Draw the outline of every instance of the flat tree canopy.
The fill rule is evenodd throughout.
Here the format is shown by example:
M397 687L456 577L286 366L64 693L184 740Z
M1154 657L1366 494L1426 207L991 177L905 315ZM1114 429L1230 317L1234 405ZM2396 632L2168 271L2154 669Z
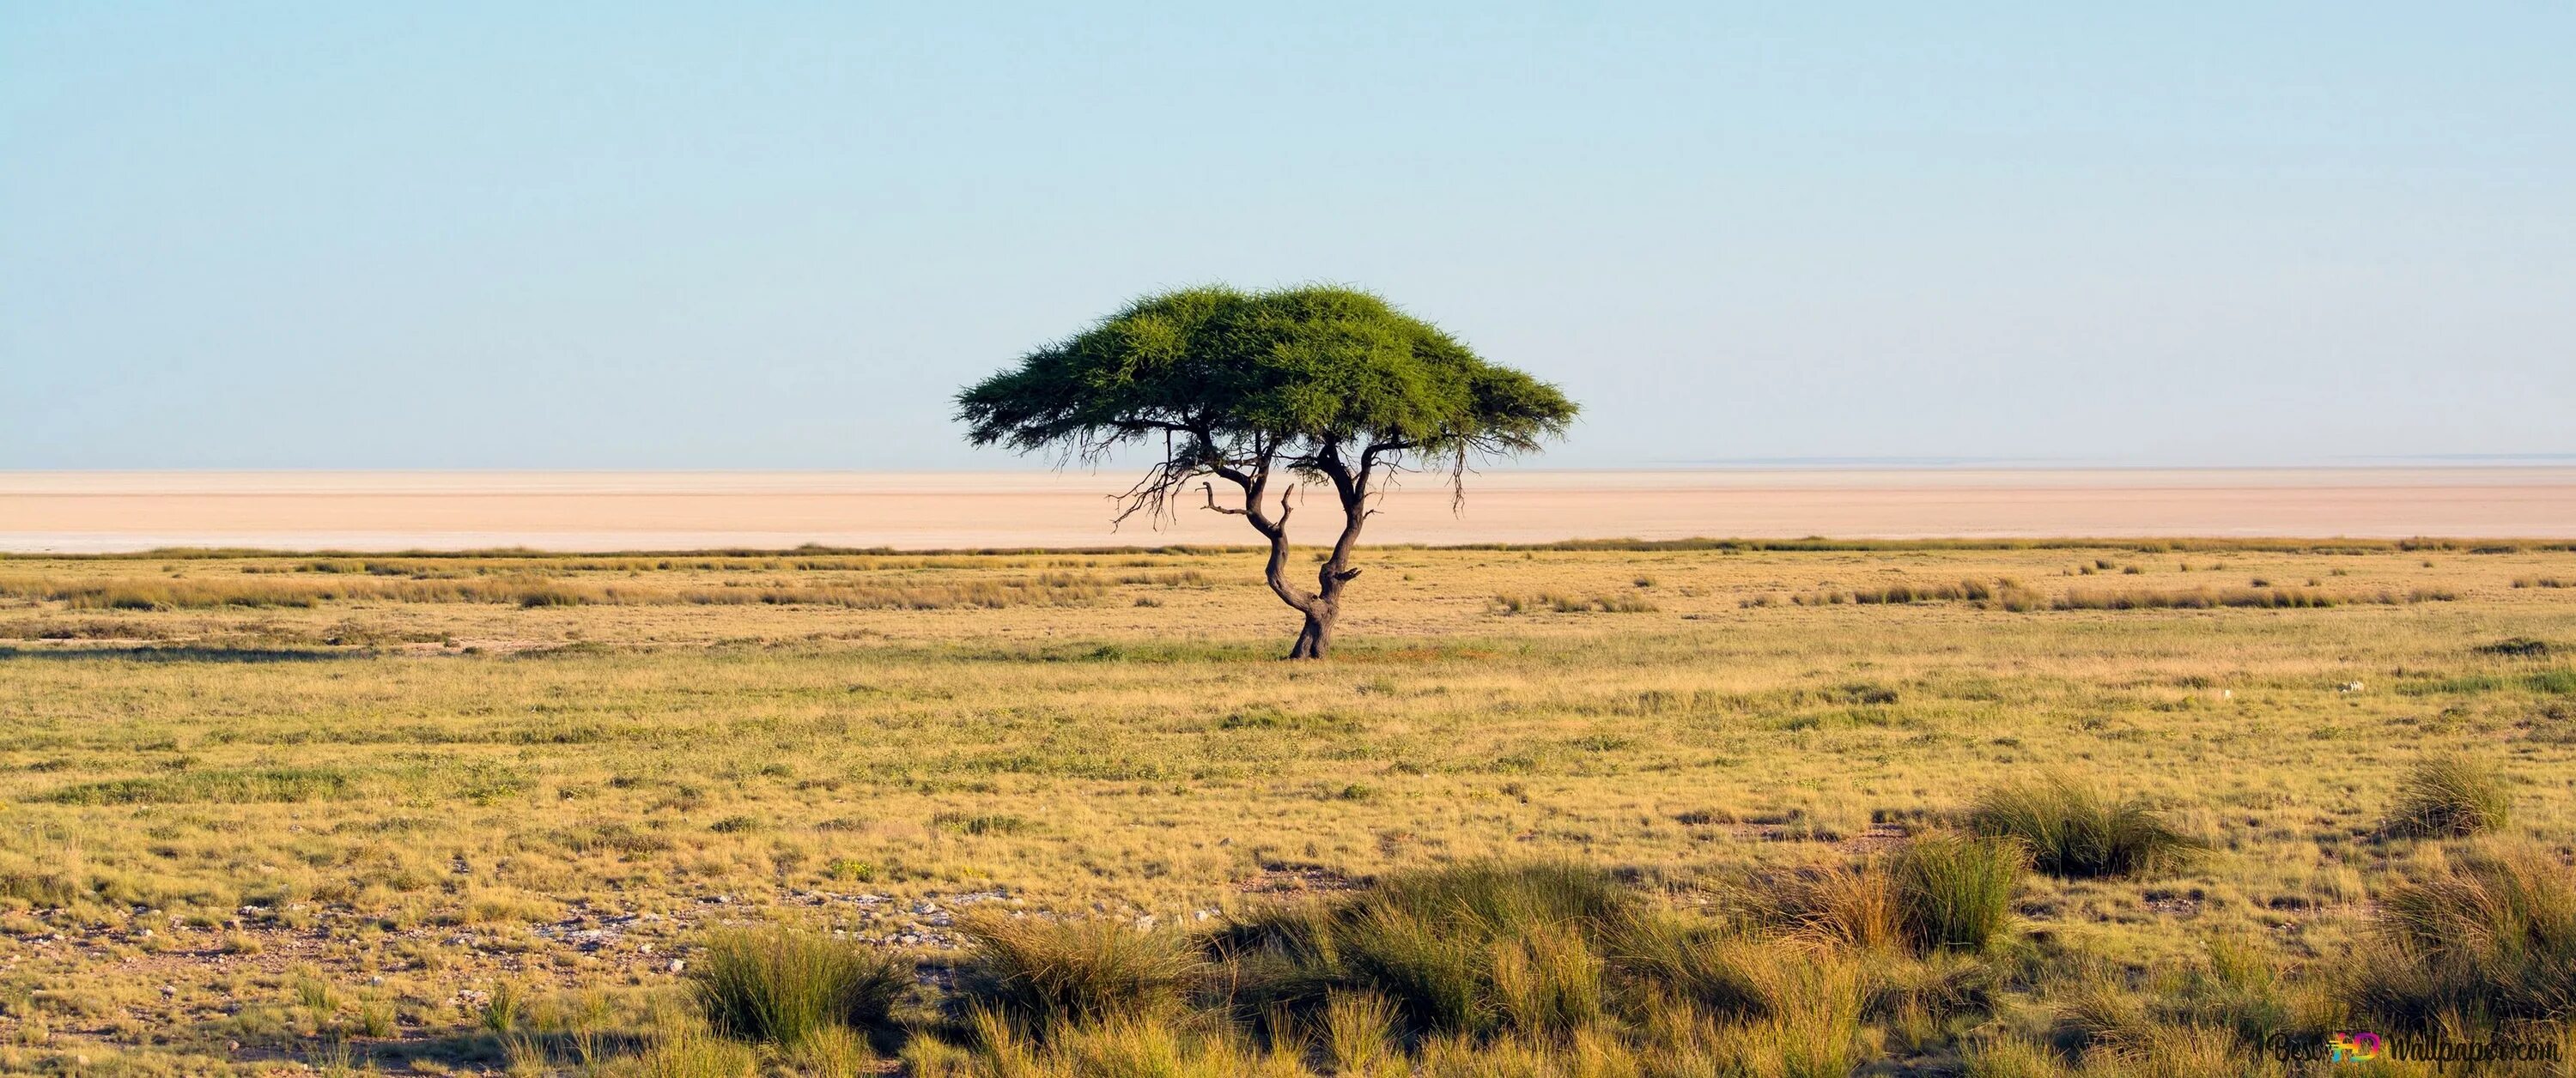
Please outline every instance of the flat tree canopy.
M1028 354L1016 365L960 392L958 413L975 445L999 445L1096 464L1124 446L1160 451L1160 460L1122 497L1118 520L1169 513L1197 481L1212 511L1241 516L1271 544L1267 575L1272 590L1307 618L1292 656L1311 659L1327 652L1343 589L1359 572L1348 561L1384 479L1396 470L1443 467L1456 493L1471 461L1538 450L1545 438L1561 436L1578 410L1558 389L1516 370L1488 363L1454 337L1371 294L1346 288L1313 286L1253 292L1217 286L1186 289L1141 299L1070 339ZM1289 490L1306 483L1329 485L1342 511L1341 528L1311 592L1287 580ZM1212 482L1230 484L1222 504Z

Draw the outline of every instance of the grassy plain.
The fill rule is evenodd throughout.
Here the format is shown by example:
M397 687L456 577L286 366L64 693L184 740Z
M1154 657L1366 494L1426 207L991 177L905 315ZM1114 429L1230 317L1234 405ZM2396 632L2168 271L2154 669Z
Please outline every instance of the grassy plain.
M2357 965L2403 938L2385 908L2392 892L2438 914L2467 866L2515 856L2555 887L2576 844L2576 588L2576 552L2544 544L2161 543L1370 551L1331 661L1279 662L1294 625L1244 551L912 555L11 557L0 570L0 1070L157 1074L322 1070L717 1073L752 1064L810 1072L1353 1073L1664 1073L1621 1053L1654 1021L1614 1007L1573 1033L1456 1033L1398 1017L1394 1064L1332 1048L1371 1022L1368 997L1336 995L1304 1057L1209 1016L1092 1031L1092 1049L1018 1047L957 1009L1009 914L1117 919L1190 941L1427 867L1550 861L1598 867L1660 909L1766 939L1758 911L1849 866L1892 865L1921 836L1969 826L1985 792L2056 780L2131 802L2198 850L2131 874L2022 876L2006 942L1848 971L1868 941L1816 944L1793 967L1850 973L1852 994L1936 959L1979 964L1990 987L1928 1013L1854 1007L1851 1059L1880 1072L2262 1073L2261 1031L2368 1020ZM688 1024L688 986L713 932L771 922L831 932L925 965L894 1018L918 1032L825 1050L747 1049ZM2502 780L2502 824L2399 828L2420 765L2449 757ZM1733 1026L1702 1073L1839 1073ZM2185 1006L2215 983L2262 987L2275 1024L2258 1028ZM1199 1070L1105 1063L1120 1036Z

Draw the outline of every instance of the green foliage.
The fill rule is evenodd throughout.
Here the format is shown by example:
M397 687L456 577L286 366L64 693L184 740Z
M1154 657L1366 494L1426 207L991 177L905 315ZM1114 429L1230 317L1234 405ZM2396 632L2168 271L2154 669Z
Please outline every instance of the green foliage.
M2201 845L2174 829L2145 802L2135 799L2117 801L2060 776L2036 782L2010 785L1987 792L1975 802L1968 816L1969 827L1980 835L2019 842L2029 850L2035 868L2044 873L2064 877L2133 876L2172 867Z
M1467 450L1513 452L1535 449L1540 438L1560 433L1577 411L1555 388L1514 370L1489 364L1448 334L1373 295L1345 288L1308 286L1254 293L1212 285L1143 298L1074 337L1030 354L1016 367L968 388L957 397L975 445L999 444L1023 451L1064 447L1091 452L1118 442L1196 429L1221 446L1238 438L1289 446L1401 444L1430 456Z
M2397 797L2382 827L2389 834L2412 836L2463 836L2500 828L2509 820L2512 799L2501 776L2488 764L2463 756L2434 756L2419 763L2400 784Z
M792 1049L832 1025L861 1030L884 1026L896 997L910 981L908 966L862 950L858 945L815 933L776 929L732 932L713 937L689 974L701 1011L718 1032L738 1039L775 1043Z

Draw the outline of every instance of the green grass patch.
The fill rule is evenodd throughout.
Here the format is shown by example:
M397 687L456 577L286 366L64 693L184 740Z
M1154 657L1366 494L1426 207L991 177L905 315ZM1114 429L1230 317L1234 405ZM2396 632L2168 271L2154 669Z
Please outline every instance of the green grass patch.
M240 804L296 802L343 799L357 795L357 781L346 772L329 768L276 768L249 770L213 770L77 784L44 795L43 800L57 804L94 806L115 805L200 803Z

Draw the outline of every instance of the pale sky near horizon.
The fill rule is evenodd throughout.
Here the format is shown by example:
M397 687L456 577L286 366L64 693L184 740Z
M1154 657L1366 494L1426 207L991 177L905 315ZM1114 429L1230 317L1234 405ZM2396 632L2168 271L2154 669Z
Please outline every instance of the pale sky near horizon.
M954 390L1140 293L1183 283L1337 281L1376 289L1503 361L1563 384L1587 415L1548 465L1607 467L1802 459L2224 465L2576 458L2576 8L2562 3L2072 5L1335 5L0 3L0 468L1008 468L1027 462L965 447L949 414Z

